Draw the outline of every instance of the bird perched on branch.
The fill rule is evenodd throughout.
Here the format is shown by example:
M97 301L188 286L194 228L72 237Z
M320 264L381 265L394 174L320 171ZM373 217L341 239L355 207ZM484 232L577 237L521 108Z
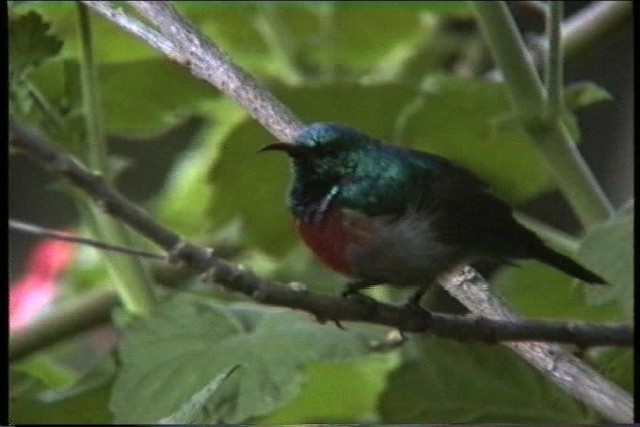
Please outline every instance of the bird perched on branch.
M506 262L516 259L533 258L588 283L605 284L604 280L568 257L550 248L535 234L516 221L510 206L488 192L486 184L467 170L439 156L384 143L347 126L328 123L315 123L303 129L292 144L274 143L261 149L282 151L292 159L293 178L287 201L288 208L295 218L299 234L311 250L327 265L352 279L343 292L345 296L374 285L385 284L400 287L419 287L408 303L416 305L427 288L440 275L459 265L485 258Z

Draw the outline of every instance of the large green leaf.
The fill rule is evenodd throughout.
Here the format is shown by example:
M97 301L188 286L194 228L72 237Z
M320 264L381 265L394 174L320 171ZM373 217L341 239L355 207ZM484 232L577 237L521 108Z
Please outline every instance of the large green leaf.
M43 388L48 389L62 389L66 387L70 387L77 379L77 373L57 361L52 357L46 354L38 354L12 365L12 376L14 373L15 381L12 381L12 390L14 391L23 388L21 384L26 384L34 380L42 384Z
M40 400L28 398L18 398L10 402L10 422L17 424L59 424L63 425L80 424L112 424L112 416L108 408L109 397L111 389L111 382L106 382L99 386L75 395L67 399L51 402L44 402Z
M435 74L425 81L419 107L414 114L408 116L402 142L410 146L445 156L476 173L488 182L495 193L513 204L520 204L551 188L551 180L541 157L521 128L515 124L507 126L498 124L511 114L511 107L504 84Z
M58 54L62 48L62 40L50 33L50 25L42 19L40 15L32 11L25 14L12 17L9 22L9 64L10 74L14 77L20 76L32 69L39 66L42 62Z
M100 83L107 129L111 132L130 136L143 133L143 135L158 134L174 126L197 111L200 102L218 97L219 93L209 85L195 78L185 69L173 63L160 59L152 59L124 64L107 64L99 68L101 81Z
M308 378L305 386L299 395L286 406L259 420L260 424L274 425L306 423L313 424L374 423L378 421L377 408L377 400L386 383L386 377L388 373L394 366L396 358L394 354L374 355L356 361L339 364L313 364L308 367Z
M532 261L517 261L522 267L508 267L501 270L492 282L508 299L520 314L533 317L590 321L594 322L630 320L633 312L633 213L628 212L590 230L581 244L576 259L588 268L603 276L611 284L605 285L592 285L579 282L548 266Z
M220 389L209 408L210 419L205 422L220 422L237 423L268 412L285 404L299 392L304 364L314 361L338 361L364 354L367 350L364 337L354 332L340 330L333 326L322 326L306 315L287 311L259 309L249 323L222 307L190 302L184 299L173 299L163 304L155 315L134 324L125 334L125 342L121 350L122 368L114 386L112 406L117 423L151 423L168 416L180 408L213 379L234 365L242 366Z
M241 122L245 119L245 114L230 101L223 98L219 98L213 101L209 101L204 104L201 111L209 117L213 118L212 123L205 125L194 139L193 143L176 158L173 168L168 175L163 189L156 199L156 209L155 213L159 221L186 237L201 240L204 234L210 237L214 234L210 228L210 221L206 202L209 198L212 191L212 186L207 180L207 175L212 163L217 159L222 143L230 132Z
M235 365L217 376L201 390L195 394L179 409L168 417L161 420L159 423L164 424L190 424L200 417L202 417L207 409L208 402L213 399L220 388L228 378L240 365Z
M506 297L517 313L527 317L550 319L576 320L596 322L619 320L620 316L617 307L611 303L598 306L587 303L584 292L587 287L592 288L597 285L584 284L546 265L533 261L517 261L518 267L504 267L491 281L500 293Z
M366 72L384 58L392 58L394 52L414 49L425 33L423 14L448 15L459 17L470 17L470 9L467 4L460 2L380 2L360 3L338 2L255 2L202 4L197 2L181 2L175 5L218 44L233 56L238 63L259 74L283 76L292 71L313 78L355 77Z
M592 285L579 282L548 266L532 261L519 261L520 267L508 267L501 270L492 282L497 288L513 305L518 313L531 317L589 321L593 322L614 321L631 321L634 303L633 294L633 211L621 214L604 224L590 230L581 244L576 259L588 268L598 273L608 281L608 285Z
M106 128L109 133L131 136L154 136L166 131L197 111L202 101L218 97L218 92L210 86L190 75L188 71L177 65L162 59L149 59L125 63L105 64L98 68L99 86ZM80 109L80 93L70 88L70 80L79 81L78 64L74 61L51 61L34 73L34 80L52 104L62 111L72 108Z
M112 416L108 408L109 397L115 368L111 357L106 355L92 361L94 365L80 377L75 371L71 377L71 370L66 369L48 354L44 354L20 363L11 370L11 397L9 401L10 419L12 423L21 424L96 424L112 423ZM26 374L37 381L27 382Z
M621 213L607 222L590 230L582 243L578 252L578 257L586 264L591 266L612 285L588 289L587 294L588 303L598 306L615 302L622 315L629 321L633 320L634 300L634 261L633 208L629 211Z
M380 412L384 423L554 423L582 423L592 421L579 404L544 379L525 362L509 350L496 345L468 344L443 339L427 338L418 356L401 366L390 375L388 385L380 399Z

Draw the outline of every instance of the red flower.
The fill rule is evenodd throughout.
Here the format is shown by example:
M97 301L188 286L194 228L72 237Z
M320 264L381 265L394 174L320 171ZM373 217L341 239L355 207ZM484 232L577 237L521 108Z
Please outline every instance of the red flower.
M26 273L10 286L9 297L9 317L10 333L23 328L29 324L50 306L57 293L57 279L71 261L73 256L73 245L67 242L47 239L37 244L30 253L27 263Z

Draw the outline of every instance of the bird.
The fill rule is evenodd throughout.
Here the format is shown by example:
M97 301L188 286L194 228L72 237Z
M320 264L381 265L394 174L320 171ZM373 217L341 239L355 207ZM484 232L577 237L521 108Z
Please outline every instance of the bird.
M342 295L360 294L360 290L382 284L403 288L418 288L406 305L418 305L422 296L440 275L462 265L485 259L511 264L517 259L535 259L589 284L607 284L603 278L546 245L543 240L515 219L510 205L489 192L488 185L468 170L440 156L383 142L349 126L335 123L318 122L304 127L295 137L293 143L275 142L264 147L259 151L279 151L287 154L292 163L292 179L285 203L294 218L297 231L304 242L319 259L334 270L349 278Z

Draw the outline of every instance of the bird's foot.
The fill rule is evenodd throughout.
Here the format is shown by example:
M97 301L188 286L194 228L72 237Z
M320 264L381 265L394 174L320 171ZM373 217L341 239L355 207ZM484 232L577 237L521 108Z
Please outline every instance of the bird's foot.
M351 298L356 299L364 303L378 302L375 299L367 295L360 293L360 290L367 288L374 285L373 283L362 280L347 283L344 289L341 293L342 298Z
M426 290L425 288L419 288L407 301L404 305L404 308L412 312L424 317L425 322L428 322L431 317L431 312L420 305L420 301ZM404 336L403 330L399 332Z
M342 324L340 320L338 320L334 319L333 322L339 329L346 331L347 329Z
M362 280L357 280L350 282L346 283L342 292L341 291L341 296L346 298L353 295L365 296L358 291L372 286L375 284L368 281Z
M426 292L426 288L418 288L414 293L407 301L404 305L404 307L413 311L427 311L421 306L420 301Z
M328 321L332 321L338 328L343 330L347 330L347 328L343 326L340 320L334 319L330 319L326 317L317 314L316 313L315 318L318 323L323 324L327 322Z

